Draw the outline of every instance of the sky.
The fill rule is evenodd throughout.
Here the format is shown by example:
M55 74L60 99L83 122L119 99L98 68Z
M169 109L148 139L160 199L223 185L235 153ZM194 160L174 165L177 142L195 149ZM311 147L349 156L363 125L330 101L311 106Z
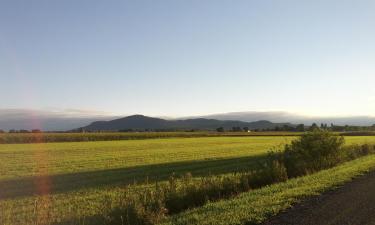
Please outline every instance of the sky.
M288 0L141 0L126 1L78 0L0 0L0 109L80 110L86 112L105 112L116 115L141 113L147 115L170 116L188 116L241 111L269 111L280 110L311 115L375 115L375 0L316 0L312 1Z

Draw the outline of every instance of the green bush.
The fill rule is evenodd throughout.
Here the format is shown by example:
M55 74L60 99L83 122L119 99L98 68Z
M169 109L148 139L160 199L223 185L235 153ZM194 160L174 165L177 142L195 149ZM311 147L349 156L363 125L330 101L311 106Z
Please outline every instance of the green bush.
M139 192L134 193L130 192L125 193L118 206L110 210L104 217L104 222L101 224L110 225L151 225L155 224L166 216L167 210L165 207L163 191L157 185L155 189L146 189ZM110 206L106 208L111 208Z
M207 202L231 196L243 191L240 181L236 175L230 176L212 176L201 178L197 180L193 180L191 174L187 174L181 179L176 179L173 175L169 180L168 184L163 191L165 195L165 206L168 210L168 214L174 214L185 210L191 208L203 205Z
M298 139L289 144L286 145L283 155L283 161L289 177L294 177L309 174L317 171L335 166L344 159L343 148L344 142L344 138L327 131L316 130L304 134Z
M352 160L362 156L375 153L375 146L367 144L362 144L364 145L355 145L344 147L343 150L346 160Z
M288 178L287 170L284 164L281 152L270 152L266 158L266 160L261 163L258 170L254 171L252 175L249 179L250 184L249 184L252 188L256 188L263 187L263 186L275 183L282 182L286 181Z

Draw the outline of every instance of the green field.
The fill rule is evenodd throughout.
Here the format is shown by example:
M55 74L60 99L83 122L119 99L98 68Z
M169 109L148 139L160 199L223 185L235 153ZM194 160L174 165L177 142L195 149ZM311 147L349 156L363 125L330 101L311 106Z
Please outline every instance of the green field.
M102 132L84 133L0 133L0 144L30 143L39 143L62 142L77 142L100 141L130 140L137 140L165 138L175 138L214 137L236 137L259 136L294 136L302 134L301 132L270 132L272 131L264 132L224 132L197 131L193 132L108 132L100 133Z
M122 193L122 188L129 184L137 183L140 189L148 182L165 180L174 172L178 175L190 172L195 176L203 176L217 174L224 174L255 167L257 162L262 159L267 151L291 141L295 137L269 136L259 137L213 137L157 139L116 141L55 143L25 144L0 144L0 224L43 224L73 221L77 224L84 224L84 218L100 213L106 208L115 206ZM360 143L375 143L375 137L346 137L347 144Z

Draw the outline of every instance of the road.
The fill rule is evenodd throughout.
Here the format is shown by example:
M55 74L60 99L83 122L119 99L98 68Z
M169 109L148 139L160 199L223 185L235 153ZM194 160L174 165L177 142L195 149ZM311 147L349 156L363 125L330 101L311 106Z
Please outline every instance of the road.
M262 225L371 225L375 224L375 171L372 171L363 176L359 177L337 189L325 193L319 196L309 198L295 205L291 208L268 220Z

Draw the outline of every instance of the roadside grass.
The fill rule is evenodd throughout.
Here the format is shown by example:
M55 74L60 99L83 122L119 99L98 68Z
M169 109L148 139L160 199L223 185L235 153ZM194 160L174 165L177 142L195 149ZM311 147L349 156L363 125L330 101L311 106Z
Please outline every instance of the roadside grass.
M241 194L232 199L209 203L202 207L193 209L170 217L161 223L161 225L244 225L259 224L268 218L288 208L293 204L297 203L307 196L317 195L323 192L337 187L366 172L375 168L375 155L370 155L351 161L330 169L324 170L314 174L289 180L287 182L270 185L266 187Z

